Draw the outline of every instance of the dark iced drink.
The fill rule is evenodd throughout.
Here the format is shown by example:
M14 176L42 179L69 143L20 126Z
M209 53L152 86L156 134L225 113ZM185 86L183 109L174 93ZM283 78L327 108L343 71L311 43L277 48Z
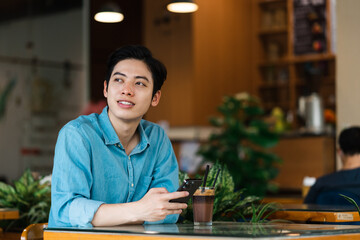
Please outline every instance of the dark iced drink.
M213 207L214 199L214 195L215 193L214 188L205 187L201 187L194 193L193 198L193 208L194 224L197 225L212 225Z

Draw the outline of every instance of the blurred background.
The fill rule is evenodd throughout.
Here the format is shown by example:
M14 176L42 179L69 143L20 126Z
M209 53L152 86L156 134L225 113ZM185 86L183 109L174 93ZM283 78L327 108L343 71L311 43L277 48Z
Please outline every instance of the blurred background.
M9 182L19 177L27 167L44 175L51 173L55 145L58 132L63 125L80 115L98 111L104 105L103 86L108 55L115 49L127 44L144 44L168 67L168 78L164 84L161 104L150 111L144 118L161 124L167 130L179 158L183 147L194 152L194 145L184 146L190 142L196 144L208 136L209 117L217 114L217 108L225 95L233 95L240 92L247 92L260 98L272 124L273 118L280 115L286 127L278 130L287 142L276 150L284 159L284 169L289 169L288 174L299 169L290 159L294 152L283 153L283 149L298 149L298 145L304 146L305 155L324 159L329 166L316 172L310 172L314 167L310 159L297 179L298 182L306 175L317 176L338 168L335 156L335 134L345 126L360 124L360 115L357 111L360 71L356 64L360 61L359 33L355 25L360 19L355 9L360 9L360 2L356 0L322 0L318 1L282 0L197 0L198 10L192 13L175 13L168 11L166 7L170 0L114 0L110 2L119 6L124 16L123 21L116 23L102 23L94 20L94 15L108 2L99 0L14 0L0 2L0 179ZM305 102L318 109L306 115ZM297 189L302 185L297 182L285 187ZM183 157L192 161L199 161L192 155ZM280 180L286 181L287 175L280 174ZM311 142L316 136L319 146ZM319 125L313 122L320 121Z

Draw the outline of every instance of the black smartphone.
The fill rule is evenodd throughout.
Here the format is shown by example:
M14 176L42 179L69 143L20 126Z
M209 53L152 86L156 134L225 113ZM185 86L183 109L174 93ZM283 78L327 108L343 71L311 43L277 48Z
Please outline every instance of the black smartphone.
M186 197L175 199L170 200L169 202L186 203L187 203L192 196L195 192L201 185L203 181L200 179L185 179L183 183L178 189L177 191L188 191L189 193L190 194Z

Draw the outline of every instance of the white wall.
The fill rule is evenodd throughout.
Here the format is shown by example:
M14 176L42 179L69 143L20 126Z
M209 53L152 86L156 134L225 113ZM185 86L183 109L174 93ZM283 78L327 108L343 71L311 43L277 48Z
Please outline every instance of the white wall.
M360 0L338 0L337 3L337 54L337 66L336 73L337 85L336 89L337 101L337 126L338 132L342 130L345 127L352 125L360 125L360 66L359 68L360 60L360 32L359 28L360 16L359 12L360 8Z
M360 125L360 66L360 32L358 24L360 21L360 16L359 12L360 8L360 1L356 0L338 0L336 3L336 12L337 18L336 25L337 31L336 36L337 42L336 75L336 79L337 123L337 129L338 135L343 128L353 125ZM341 163L339 159L337 161L337 169L341 168Z
M53 153L58 131L63 124L77 116L86 103L87 93L86 73L84 66L86 54L84 54L83 9L76 9L60 13L37 17L31 20L27 18L0 23L0 56L28 59L35 57L40 61L54 61L60 64L67 60L75 64L83 66L81 70L73 70L69 72L70 87L65 86L65 70L61 67L48 67L41 64L37 65L35 74L32 66L23 62L8 62L0 59L0 93L9 80L16 79L16 85L7 102L5 118L0 119L0 176L4 176L11 180L18 178L26 167L32 166L41 172L46 173L52 168ZM41 149L41 155L25 155L21 153L22 149ZM34 113L34 106L38 100L46 109L38 113ZM29 41L33 42L33 49L26 48ZM39 94L33 94L43 92L39 100Z

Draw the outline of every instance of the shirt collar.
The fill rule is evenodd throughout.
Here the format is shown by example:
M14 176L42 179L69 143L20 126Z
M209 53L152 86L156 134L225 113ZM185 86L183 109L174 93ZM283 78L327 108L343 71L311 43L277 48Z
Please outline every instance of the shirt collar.
M108 114L108 106L105 106L101 114L99 116L99 122L103 135L106 146L107 145L121 144L117 135L110 121ZM138 145L134 148L133 153L140 152L144 150L149 145L150 145L148 137L145 132L143 124L144 124L144 120L141 120L138 129L140 136L140 141Z
M112 145L116 144L120 142L118 137L110 121L108 114L108 106L105 106L101 114L99 116L99 121L100 127L102 131L104 139L106 145Z
M135 153L140 152L144 150L149 146L150 146L150 142L146 133L144 129L143 123L144 125L144 120L141 120L139 126L138 125L138 129L140 136L140 142L136 148L132 151Z

